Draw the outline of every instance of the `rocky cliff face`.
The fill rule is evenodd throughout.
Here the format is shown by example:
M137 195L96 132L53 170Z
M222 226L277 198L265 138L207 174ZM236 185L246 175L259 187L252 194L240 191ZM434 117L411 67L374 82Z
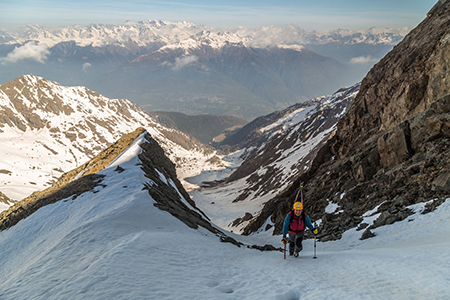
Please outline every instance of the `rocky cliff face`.
M362 82L360 91L348 113L338 123L336 135L329 140L316 156L309 171L301 176L288 190L268 203L259 217L245 229L247 234L257 230L269 216L275 224L275 233L280 233L283 219L292 204L301 182L305 184L305 206L313 220L322 219L319 237L323 240L340 238L342 232L353 227L365 228L368 224L360 224L364 213L375 208L380 217L372 226L376 227L404 219L410 213L405 207L411 204L435 199L428 211L440 203L442 197L450 195L450 70L450 1L444 1L430 12L425 20L371 70ZM325 213L325 207L331 202L337 204L344 212L329 214ZM371 236L367 227L364 237Z
M338 149L341 155L351 154L351 148L359 141L365 140L370 136L390 129L426 110L431 103L444 96L450 92L450 81L448 69L450 58L450 39L448 1L428 17L404 38L402 42L398 45L375 66L362 81L360 94L347 115L339 124L338 128L340 138L346 142Z

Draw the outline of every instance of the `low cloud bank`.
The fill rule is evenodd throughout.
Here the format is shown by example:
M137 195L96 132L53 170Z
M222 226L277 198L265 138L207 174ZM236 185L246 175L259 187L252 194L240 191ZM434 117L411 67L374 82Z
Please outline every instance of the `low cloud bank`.
M47 58L50 53L46 44L38 44L34 42L29 42L21 46L16 48L5 57L0 59L2 63L8 62L13 63L17 63L18 61L28 59L36 61L40 63L45 64Z
M374 63L378 62L379 59L373 57L369 55L370 56L363 56L355 57L351 59L350 63L355 64L359 64Z
M87 62L83 64L82 68L83 72L87 73L89 69L89 67L90 69L92 65L89 63Z
M182 57L178 57L174 60L176 61L173 63L166 61L161 64L161 65L171 67L172 70L177 71L181 70L183 68L188 65L197 61L198 61L198 57L194 55L190 56Z

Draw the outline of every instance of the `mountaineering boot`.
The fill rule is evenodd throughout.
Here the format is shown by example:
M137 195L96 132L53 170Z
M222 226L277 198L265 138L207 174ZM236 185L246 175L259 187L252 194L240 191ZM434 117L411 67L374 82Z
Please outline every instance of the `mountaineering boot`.
M289 253L289 256L293 256L294 254L293 253Z
M293 256L296 257L300 256L299 255L299 253L298 252L294 252Z

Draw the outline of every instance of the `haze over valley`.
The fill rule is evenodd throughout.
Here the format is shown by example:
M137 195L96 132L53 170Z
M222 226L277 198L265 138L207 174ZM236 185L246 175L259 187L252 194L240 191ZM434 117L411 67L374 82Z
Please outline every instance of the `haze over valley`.
M73 26L55 29L37 25L27 26L15 31L0 31L0 81L4 83L25 74L31 74L72 86L85 86L110 98L126 98L149 111L175 111L191 115L206 114L232 115L250 121L257 117L285 108L292 104L335 92L339 88L352 85L360 81L370 68L402 39L408 30L383 29L319 31L301 29L296 26L276 27L220 29L186 22L154 21L150 20L112 25L92 24L88 26Z

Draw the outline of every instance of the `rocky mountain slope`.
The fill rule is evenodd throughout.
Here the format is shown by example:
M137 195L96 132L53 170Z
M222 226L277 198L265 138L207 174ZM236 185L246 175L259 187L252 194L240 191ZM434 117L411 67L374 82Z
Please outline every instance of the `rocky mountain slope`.
M226 146L241 150L233 156L239 156L236 167L231 167L216 178L205 175L187 179L191 183L199 184L201 188L191 193L195 202L208 214L215 214L218 208L221 213L220 226L233 231L241 231L255 216L259 215L264 203L286 189L301 174L310 167L313 160L321 146L335 133L337 121L344 115L352 103L359 89L359 83L351 87L344 88L329 96L325 96L303 103L296 104L284 110L259 118L245 126L223 142L222 147Z
M181 178L200 172L204 166L208 168L220 165L220 159L212 159L215 155L214 149L203 144L191 136L177 129L161 125L143 109L127 100L109 99L84 87L65 87L55 82L31 75L26 75L0 86L0 138L2 146L1 152L0 178L2 194L14 200L19 200L32 193L51 185L64 172L81 165L125 134L143 126L162 146L170 158L175 161Z
M357 226L359 230L366 228L363 238L371 236L370 229L406 218L411 212L404 207L415 203L433 200L426 211L432 210L450 194L449 148L450 144L449 126L450 100L449 68L450 46L450 1L440 1L439 5L429 13L426 19L413 30L369 72L362 82L360 90L350 110L338 123L336 134L320 150L307 173L302 175L288 190L268 202L260 215L245 229L246 233L255 232L269 219L275 224L275 234L280 232L284 216L289 209L302 181L305 187L305 205L313 220L322 220L320 240L338 239L344 231ZM371 227L361 223L363 214L370 211L381 214ZM336 208L331 212L325 212L330 203Z
M186 22L145 21L111 25L93 24L85 27L77 26L52 29L34 25L10 32L0 32L0 83L25 74L35 74L64 84L85 86L111 98L127 98L148 110L175 110L189 114L233 114L248 120L282 109L297 102L333 92L339 88L360 81L371 65L403 37L402 31L374 29L359 31L340 30L331 32L319 32L301 29L294 26L250 29L246 28L224 29L206 27Z

